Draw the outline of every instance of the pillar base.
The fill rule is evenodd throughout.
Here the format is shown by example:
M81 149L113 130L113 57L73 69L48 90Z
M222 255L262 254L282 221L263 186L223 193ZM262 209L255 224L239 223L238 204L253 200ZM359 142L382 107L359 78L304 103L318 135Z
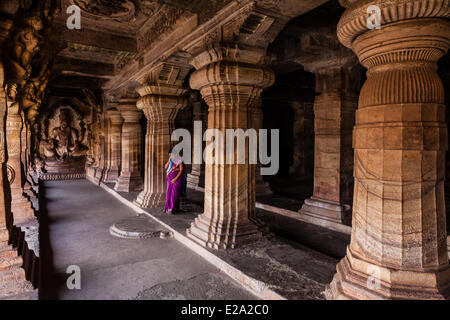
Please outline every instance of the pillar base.
M143 181L141 177L139 176L126 176L122 174L118 179L114 188L114 190L121 192L126 192L139 191L143 189Z
M330 300L343 300L354 299L367 300L402 299L414 300L421 299L450 299L450 269L448 266L442 270L438 271L410 271L393 269L379 266L356 257L347 248L347 255L337 264L337 271L330 285L326 287L325 294L326 298Z
M149 208L164 207L165 203L165 193L151 193L143 191L139 194L137 198L134 202L136 204L140 207L143 208Z
M96 184L100 185L100 184L103 179L104 173L104 169L98 168L97 168L95 172L95 174L93 178L93 182Z
M205 177L203 175L203 177L198 175L192 174L191 173L187 175L187 187L190 188L195 189L199 187L204 187L204 181Z
M219 227L214 230L210 227L217 225L216 221L212 221L202 213L195 220L187 231L187 236L199 244L203 246L218 250L219 249L233 249L240 246L260 240L263 238L262 233L255 224L249 221L247 222L241 222L236 225L236 230L232 230L233 234L228 233L227 230L223 230Z
M103 182L108 183L116 183L120 175L120 170L118 169L107 169L109 170L105 170L103 177Z
M332 201L312 197L305 200L302 207L299 211L300 214L337 223L341 224L345 222L350 222L351 212L351 205L343 205L338 202Z

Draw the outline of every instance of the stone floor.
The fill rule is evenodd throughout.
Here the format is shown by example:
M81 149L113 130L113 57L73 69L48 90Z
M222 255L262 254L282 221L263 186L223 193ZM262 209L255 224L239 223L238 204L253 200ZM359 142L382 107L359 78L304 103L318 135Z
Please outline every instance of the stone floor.
M292 241L284 237L274 236L271 240L266 239L256 243L232 250L222 251L208 250L233 267L241 271L248 276L264 283L275 293L288 299L323 299L323 292L327 284L331 282L339 258L344 255L348 240L346 236L330 230L306 223L297 223L293 225L293 221L289 221L272 213L257 210L258 218L268 222L271 230L277 230L280 234L292 232L292 240L300 240L300 242ZM166 215L162 209L144 209L151 215L169 226L181 234L185 234L187 229L198 214L202 212L203 193L188 189L187 200L182 203L180 213L173 215ZM119 192L121 196L131 202L137 197L138 192L125 193ZM112 190L113 184L106 185Z
M135 216L134 212L100 188L85 180L45 182L42 195L47 200L41 203L41 253L43 270L42 287L40 294L41 299L220 299L256 299L232 279L173 239L152 238L144 240L133 240L116 238L110 235L109 230L110 226L125 218ZM78 265L81 269L81 290L67 290L66 281L69 275L65 273L69 265Z

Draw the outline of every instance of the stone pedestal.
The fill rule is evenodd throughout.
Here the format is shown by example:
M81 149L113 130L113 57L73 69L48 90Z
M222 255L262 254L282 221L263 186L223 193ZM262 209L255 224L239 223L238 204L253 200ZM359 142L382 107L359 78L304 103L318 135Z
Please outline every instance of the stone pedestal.
M314 183L313 196L306 200L299 213L317 218L339 223L345 222L350 223L353 181L353 165L352 130L354 123L354 115L357 104L360 74L358 68L345 67L338 67L315 70L317 95L314 104L315 123L314 127L315 137Z
M200 187L200 188L204 188L205 173L205 166L202 164L192 164L191 172L187 175L187 186L194 189Z
M255 102L264 87L273 84L274 76L272 72L259 64L263 61L264 53L260 51L240 50L236 48L225 48L215 47L195 57L192 62L197 71L192 74L190 79L191 87L195 89L200 89L202 96L209 107L208 120L208 128L215 128L225 136L225 129L242 129L246 131L249 127L249 109ZM262 234L256 225L250 220L249 216L254 210L255 205L254 192L254 165L250 165L247 151L244 164L225 164L225 143L221 146L216 146L214 155L217 161L206 164L205 193L204 213L198 216L187 231L187 235L199 244L216 249L233 248L240 245L260 239ZM235 156L237 153L237 144L235 144Z
M145 176L144 189L139 195L135 201L139 206L146 208L164 206L167 185L166 180L166 174L164 166L168 159L168 154L171 148L171 134L174 128L174 121L178 111L186 105L186 99L181 96L185 93L184 89L159 85L153 86L145 86L137 90L142 97L138 100L137 107L143 111L148 121L146 138L145 165Z
M121 139L121 172L114 188L116 191L127 192L142 190L143 184L142 178L139 169L139 163L141 148L141 126L139 121L142 116L142 112L136 108L136 99L119 100L119 104L117 107L124 121L122 126Z
M123 119L120 113L117 109L111 109L107 111L107 118L109 122L109 126L107 143L106 166L104 174L103 181L107 183L115 183L120 175L121 151L121 133L122 129Z
M450 43L450 22L444 18L448 13L447 1L421 1L413 3L419 10L408 10L404 2L396 1L387 3L381 0L372 2L362 1L353 4L343 15L338 26L338 37L345 46L352 48L364 67L368 68L367 78L360 95L353 138L355 151L353 219L351 242L347 249L347 254L337 266L337 273L326 291L327 299L441 299L450 297L450 272L447 252L444 192L445 164L445 152L447 148L447 135L443 85L436 71L436 63L448 50ZM380 29L369 30L360 22L366 19L366 9L368 5L384 6Z

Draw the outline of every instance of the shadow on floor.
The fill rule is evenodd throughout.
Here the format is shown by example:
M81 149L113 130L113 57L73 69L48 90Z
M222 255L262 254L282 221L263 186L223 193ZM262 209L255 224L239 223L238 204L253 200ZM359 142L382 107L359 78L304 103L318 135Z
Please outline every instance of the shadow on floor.
M55 272L53 260L53 252L49 235L49 227L51 223L48 213L47 207L49 202L55 199L47 199L46 194L46 188L41 180L39 183L39 190L40 226L40 253L41 277L40 282L41 286L39 292L39 299L44 300L54 300L58 299L59 285L65 281Z

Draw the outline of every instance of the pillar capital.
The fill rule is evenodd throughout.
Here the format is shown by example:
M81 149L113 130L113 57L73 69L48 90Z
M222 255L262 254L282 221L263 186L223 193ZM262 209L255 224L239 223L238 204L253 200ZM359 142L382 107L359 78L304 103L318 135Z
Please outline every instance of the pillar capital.
M112 124L120 124L123 122L123 118L119 110L115 109L108 109L106 112L106 116L108 120L110 120Z
M193 58L191 64L198 70L191 75L190 84L192 88L201 91L205 101L208 99L208 88L225 85L229 87L230 85L239 87L245 90L253 88L263 88L271 86L274 82L274 74L269 68L265 67L266 58L264 50L256 49L251 50L247 49L240 49L236 47L212 47Z
M353 41L362 35L370 33L372 36L381 34L387 39L392 36L396 37L395 33L384 31L385 26L399 22L409 20L414 23L425 25L420 22L423 18L442 18L444 19L448 17L448 1L444 0L384 0L344 0L348 7L339 21L337 28L337 34L340 41L344 46L353 49ZM371 4L380 8L380 19L381 29L369 29L367 23L369 16L367 9ZM408 35L415 36L414 32L410 31Z
M161 122L168 121L173 121L180 110L187 106L187 100L184 96L187 90L177 87L156 85L158 86L144 86L138 89L138 91L141 97L137 102L137 107L142 110L149 121Z
M124 122L138 122L142 116L142 111L137 108L136 105L136 99L121 99L118 104L117 109L120 113L124 120Z

